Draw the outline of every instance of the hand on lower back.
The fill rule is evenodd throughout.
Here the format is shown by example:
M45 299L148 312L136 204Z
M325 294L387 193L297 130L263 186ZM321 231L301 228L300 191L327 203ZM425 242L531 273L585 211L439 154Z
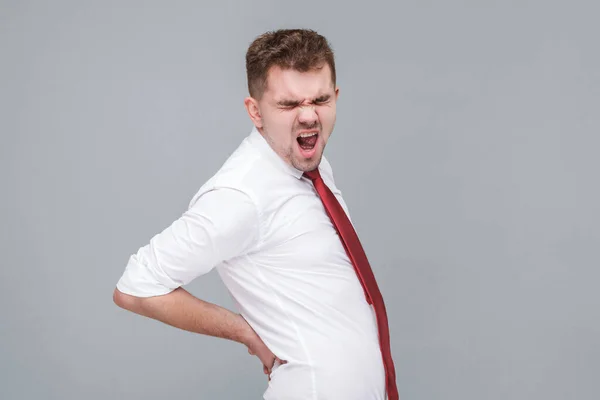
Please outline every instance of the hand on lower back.
M258 335L253 329L246 343L248 350L249 354L257 356L260 360L263 365L263 372L269 376L276 362L280 364L284 364L288 362L286 360L282 360L278 357L269 349Z

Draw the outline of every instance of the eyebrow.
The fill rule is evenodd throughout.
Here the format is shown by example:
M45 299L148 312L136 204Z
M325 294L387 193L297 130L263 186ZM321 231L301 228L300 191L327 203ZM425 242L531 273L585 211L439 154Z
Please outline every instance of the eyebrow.
M292 107L299 106L302 102L298 100L284 99L285 100L281 100L276 103L278 106L287 107ZM313 99L312 103L321 102L322 102L326 101L330 99L331 95L327 94L325 94Z

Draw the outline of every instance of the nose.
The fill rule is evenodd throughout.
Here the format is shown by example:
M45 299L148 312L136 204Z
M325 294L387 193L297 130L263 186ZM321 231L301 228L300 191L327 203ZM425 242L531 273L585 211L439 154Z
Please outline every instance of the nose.
M318 116L316 112L315 107L311 105L307 106L303 106L299 108L299 113L298 117L299 123L307 125L310 125L314 123L318 120Z

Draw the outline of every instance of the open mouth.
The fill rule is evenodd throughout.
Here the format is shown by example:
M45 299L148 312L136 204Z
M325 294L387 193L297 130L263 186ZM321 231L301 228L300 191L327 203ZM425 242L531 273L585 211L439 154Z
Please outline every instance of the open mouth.
M301 149L306 152L309 152L315 148L317 142L318 136L318 132L311 132L307 133L303 133L301 134L297 137L297 141Z

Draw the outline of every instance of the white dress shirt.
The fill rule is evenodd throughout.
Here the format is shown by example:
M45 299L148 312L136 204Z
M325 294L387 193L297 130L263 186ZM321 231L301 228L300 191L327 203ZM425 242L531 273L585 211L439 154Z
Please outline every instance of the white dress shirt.
M289 363L275 366L263 398L269 400L385 400L385 372L379 345L374 309L366 301L365 294L354 269L311 181L277 155L255 127L216 174L203 185L192 199L185 213L131 256L117 287L121 292L140 297L163 295L216 268L240 313L273 353ZM330 163L323 157L319 167L323 179L348 213L347 207L335 185Z

